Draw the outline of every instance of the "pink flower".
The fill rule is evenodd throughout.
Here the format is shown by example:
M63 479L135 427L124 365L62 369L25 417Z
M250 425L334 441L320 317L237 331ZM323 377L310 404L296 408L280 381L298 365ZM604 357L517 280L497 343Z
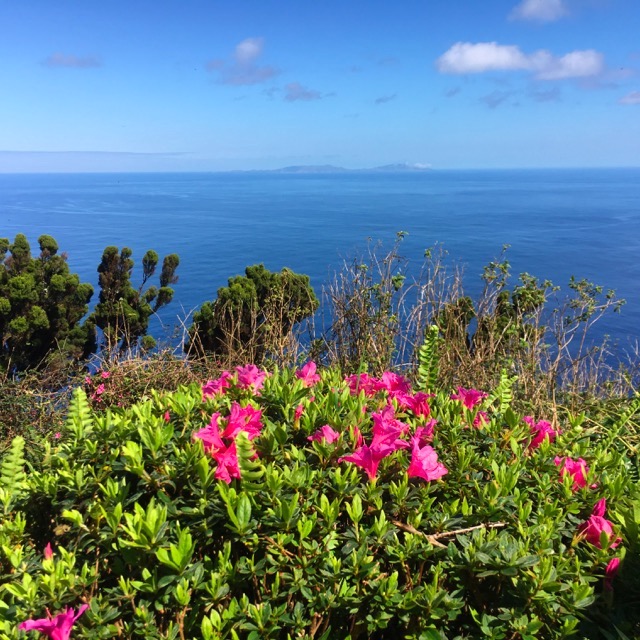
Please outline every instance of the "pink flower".
M463 406L470 410L481 403L483 399L487 397L487 393L474 389L468 389L458 386L456 394L451 394L451 399L458 400L463 404Z
M39 619L33 619L22 622L17 629L27 631L35 630L45 635L52 640L69 640L72 627L78 618L82 615L89 605L83 604L78 610L78 614L74 614L74 610L70 608L66 608L64 612L60 613L53 617L47 612L47 618Z
M100 373L102 379L107 379L110 377L111 373L107 371L102 371L101 374Z
M322 442L323 440L326 444L330 444L334 442L340 437L340 433L336 432L330 425L325 425L319 429L312 435L307 438L310 441Z
M224 370L217 379L207 381L202 387L202 391L203 401L208 398L213 397L219 394L223 394L225 389L230 387L229 379L233 376L229 371Z
M53 551L50 542L49 544L48 542L43 551L43 555L45 559L46 560L50 559L53 557L54 553Z
M298 422L304 411L304 406L303 404L299 404L296 408L294 414L294 422Z
M379 413L373 413L372 418L374 423L372 433L373 434L371 447L381 458L386 456L401 448L407 448L410 446L408 442L399 438L409 430L409 426L396 419L395 420L393 407L388 405Z
M365 393L366 396L370 397L375 395L381 388L381 383L377 378L373 377L366 373L361 373L348 376L345 380L349 386L352 395L358 395L361 391Z
M587 480L588 468L584 459L580 458L578 460L574 460L568 457L561 457L555 456L554 461L555 465L559 467L561 479L568 475L572 476L573 482L572 488L575 491L586 486Z
M411 440L412 452L412 457L410 465L407 471L409 477L420 477L427 481L436 480L448 473L446 467L439 462L436 451L429 445L421 447L419 439L415 437Z
M619 558L612 558L607 565L605 572L604 587L609 591L613 591L613 581L619 570L620 560Z
M84 379L84 383L87 385L91 385L92 381L92 378L90 376L86 376Z
M53 434L55 439L60 439L62 436L61 432L57 432Z
M437 423L436 419L432 419L425 425L421 427L416 428L412 441L417 440L422 447L432 441L433 438L434 428Z
M375 479L380 461L386 456L380 455L379 451L374 450L365 444L360 447L352 454L338 459L338 463L345 461L347 462L351 462L364 469L371 481Z
M215 477L222 480L228 484L231 483L232 478L240 479L241 475L235 441L227 447L217 451L212 454L218 465L215 473Z
M584 537L587 541L598 548L602 548L601 538L601 534L604 533L610 541L613 535L613 530L612 523L604 517L606 509L606 499L604 498L597 502L588 520L580 525L577 532ZM608 543L608 547L615 548L621 542L621 538L619 537Z
M536 423L531 416L525 416L524 421L530 426L530 430L532 437L532 439L528 446L529 449L535 449L539 447L546 438L549 442L553 442L555 438L561 430L555 430L549 422L544 420L541 420Z
M408 395L411 391L411 387L409 381L402 376L393 372L387 371L382 374L382 375L379 385L381 389L386 389L391 397L400 397Z
M202 440L204 448L212 454L217 451L226 447L221 437L219 424L220 414L217 412L212 415L209 425L201 429L193 435L193 438Z
M267 372L260 370L256 365L250 364L249 365L236 367L237 375L237 386L241 389L248 389L252 388L254 392L258 391L263 387Z
M476 428L481 428L489 422L488 414L483 411L479 411L476 415L473 420L472 426Z
M407 396L405 399L405 406L411 410L416 416L427 418L430 414L430 407L428 400L433 397L433 394L428 394L423 392L419 392L412 396Z
M316 366L315 362L311 361L304 365L301 370L296 371L295 376L302 381L305 387L310 387L312 386L321 380L320 375L316 373Z
M235 438L239 431L245 431L249 439L252 440L260 435L262 427L261 421L262 411L251 406L242 407L235 401L231 407L230 414L227 421L227 425L221 435L222 438Z
M103 394L105 390L105 386L104 384L100 384L96 389L95 391L95 395L99 396L99 395Z

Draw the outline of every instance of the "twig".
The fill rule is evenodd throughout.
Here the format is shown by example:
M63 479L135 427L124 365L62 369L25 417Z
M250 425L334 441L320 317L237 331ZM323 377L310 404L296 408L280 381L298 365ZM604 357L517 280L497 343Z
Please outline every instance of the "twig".
M488 529L504 527L508 524L503 522L485 523L470 527L455 530L436 533L432 534L428 534L418 530L414 527L393 519L392 523L398 527L410 533L423 536L434 546L442 548L446 548L446 546L438 541L439 539L466 533L476 530L487 528Z

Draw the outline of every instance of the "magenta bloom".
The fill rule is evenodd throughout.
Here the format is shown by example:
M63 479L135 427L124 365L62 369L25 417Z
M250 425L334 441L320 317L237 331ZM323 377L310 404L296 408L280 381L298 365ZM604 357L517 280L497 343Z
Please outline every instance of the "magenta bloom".
M388 371L383 373L379 384L381 389L386 389L391 397L405 396L411 393L411 386L409 381L404 377L398 374Z
M262 427L261 419L262 415L262 411L251 406L242 407L235 401L231 407L230 414L228 418L227 425L221 435L222 438L234 438L241 430L246 432L249 440L252 440L260 435Z
M354 374L344 379L348 384L352 395L357 395L362 391L369 397L374 396L381 388L381 382L376 378L366 373L359 374Z
M598 548L602 548L601 539L601 534L605 533L610 541L609 546L614 549L621 541L620 536L611 542L613 531L612 523L604 517L606 509L606 499L604 498L599 501L595 504L592 514L587 521L581 524L578 529L578 533L582 535L587 541Z
M423 392L419 392L412 396L407 396L405 399L405 406L411 410L416 416L427 418L430 414L430 407L428 400L433 397L433 394L428 394Z
M528 446L529 449L535 449L539 447L546 438L552 443L560 431L553 428L549 421L541 420L536 423L531 416L525 416L524 420L530 427L532 439Z
M229 380L233 375L225 369L217 379L207 381L202 387L202 391L203 401L208 398L213 397L219 394L223 394L225 390L231 386Z
M416 428L412 441L417 440L422 447L432 441L433 438L434 428L438 422L434 418L425 425L421 427Z
M304 411L304 405L302 404L298 404L300 405L297 405L295 410L294 413L294 422L298 422Z
M241 389L251 389L255 392L259 391L264 385L264 381L267 375L267 372L260 369L255 365L249 364L250 365L236 367L237 377L237 386Z
M110 372L106 371L102 371L101 374L100 373L102 379L108 379L110 376L111 375Z
M487 413L483 411L478 411L475 417L474 417L472 425L476 428L481 428L485 425L489 423L489 419Z
M231 483L232 478L240 479L241 475L235 441L233 441L229 446L212 454L218 465L215 473L215 477L222 480L228 484Z
M352 454L338 459L338 463L345 461L347 462L351 462L364 469L370 480L374 480L376 476L380 461L386 456L377 451L365 444L360 447Z
M43 551L43 555L46 560L50 559L53 557L54 553L51 546L51 543L47 543Z
M219 424L220 414L217 412L212 415L209 425L201 429L193 435L193 438L202 440L205 449L212 453L222 449L226 446L222 440Z
M317 368L315 362L310 361L299 370L295 372L295 376L302 381L305 387L310 387L312 386L321 380L321 376L315 372Z
M586 486L587 480L588 468L584 459L580 458L576 461L568 457L558 457L556 456L554 460L555 465L559 467L561 480L566 475L570 475L573 480L572 488L575 491Z
M620 560L619 558L612 558L607 565L605 572L605 576L604 585L606 590L613 591L613 581L619 570Z
M414 437L411 442L412 450L412 457L410 465L407 471L409 477L420 477L427 481L436 480L448 473L447 468L438 461L438 457L436 452L430 445L420 446L419 438Z
M323 440L326 444L330 444L336 441L340 436L340 434L334 430L330 425L325 425L319 429L312 435L307 438L310 441L322 442Z
M78 614L74 614L74 610L70 608L66 608L64 612L60 613L52 617L47 610L47 618L39 619L33 619L22 622L17 629L27 631L35 630L45 635L52 640L69 640L72 627L78 618L82 615L89 605L83 604L78 610Z
M409 443L401 438L409 429L409 425L403 423L394 417L394 411L392 406L388 405L379 413L373 413L372 418L374 423L372 431L372 438L371 449L382 458L401 448L409 448Z
M451 394L451 399L458 400L463 404L463 406L470 410L481 403L483 399L487 397L487 393L474 389L468 389L458 386L456 394Z

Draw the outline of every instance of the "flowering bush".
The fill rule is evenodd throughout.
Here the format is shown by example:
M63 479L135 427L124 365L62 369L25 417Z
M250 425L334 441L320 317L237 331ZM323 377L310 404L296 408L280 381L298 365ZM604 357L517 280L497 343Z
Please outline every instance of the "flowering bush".
M561 425L518 415L510 408L505 384L492 393L466 389L428 394L398 375L342 377L338 371L310 367L266 373L251 365L166 395L157 394L137 405L92 413L87 395L79 389L73 398L62 439L43 444L41 464L26 475L19 441L3 458L0 479L0 640L25 637L24 632L64 630L63 638L203 638L433 639L446 638L608 638L613 625L632 638L640 623L625 599L637 597L630 568L637 557L640 504L635 467L615 446L625 422L621 419L604 432L586 431L573 416Z

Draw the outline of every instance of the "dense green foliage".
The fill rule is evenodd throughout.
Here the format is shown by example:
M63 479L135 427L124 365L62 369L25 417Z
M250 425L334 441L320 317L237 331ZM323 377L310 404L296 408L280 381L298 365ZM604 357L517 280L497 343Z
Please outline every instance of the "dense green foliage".
M187 352L201 355L207 353L225 357L232 355L247 358L255 362L262 362L267 355L272 355L282 349L294 325L310 316L317 310L319 303L306 275L298 274L286 268L279 272L272 272L260 264L247 267L244 276L236 276L229 279L228 286L219 288L216 300L204 303L194 315L192 324L189 330L189 342L184 346Z
M5 370L21 371L42 366L53 350L64 357L81 357L93 351L93 329L90 323L79 324L88 309L88 303L93 293L91 285L80 282L78 276L69 272L66 256L58 253L58 245L51 236L43 235L38 238L40 256L32 257L29 243L24 235L18 234L11 245L7 239L0 239L0 367Z
M152 250L147 251L142 259L143 275L142 281L138 289L133 288L130 279L134 264L131 249L124 247L120 253L117 247L111 246L105 249L98 269L100 290L99 302L92 316L92 320L103 332L107 348L125 350L140 345L146 350L155 346L155 341L147 332L150 316L172 300L174 292L169 285L177 282L176 270L180 261L176 254L170 254L164 258L159 280L160 288L152 286L143 292L144 286L155 273L159 260L158 254Z
M88 602L89 608L75 624L72 638L323 639L403 638L421 640L465 638L633 638L640 633L638 576L640 511L637 460L621 451L630 417L640 408L640 399L624 414L612 416L603 430L586 429L580 416L553 425L555 436L540 439L511 405L512 378L504 377L493 393L439 391L427 401L398 376L344 380L338 370L298 372L283 370L266 377L254 368L243 368L204 387L193 385L168 395L150 394L150 399L133 407L93 413L83 392L75 392L62 438L44 446L41 461L23 474L22 442L17 441L4 458L0 482L0 639L18 640L17 623ZM364 442L373 444L382 424L407 442L434 418L430 445L448 473L430 482L412 473L415 453L395 441L371 476L348 458ZM239 429L224 461L219 450L203 447L201 429L229 429L233 412L259 416L259 433ZM580 529L601 499L606 498L606 517L613 528L610 536L589 539ZM553 462L556 456L585 459L585 486L579 487ZM422 351L422 385L431 385L434 341ZM337 434L335 441L308 439L326 424ZM615 557L622 559L621 569L604 584L604 570Z

